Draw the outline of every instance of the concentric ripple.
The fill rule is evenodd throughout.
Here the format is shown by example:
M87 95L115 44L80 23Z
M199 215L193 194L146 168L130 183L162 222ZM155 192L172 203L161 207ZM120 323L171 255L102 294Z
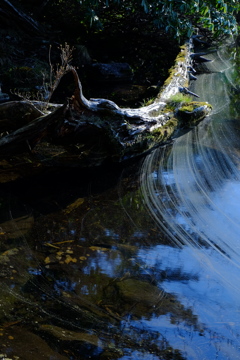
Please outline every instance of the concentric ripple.
M141 177L141 188L146 206L157 223L168 235L174 244L181 247L188 246L194 250L196 256L201 256L204 266L211 266L222 280L239 293L240 263L240 133L239 108L237 90L237 66L235 62L236 52L233 48L228 48L209 53L207 57L213 61L204 68L207 72L198 75L198 79L192 86L193 91L200 96L200 101L207 101L213 105L213 111L210 117L206 118L198 127L178 138L171 147L159 148L149 155L143 163ZM226 271L231 263L231 275Z

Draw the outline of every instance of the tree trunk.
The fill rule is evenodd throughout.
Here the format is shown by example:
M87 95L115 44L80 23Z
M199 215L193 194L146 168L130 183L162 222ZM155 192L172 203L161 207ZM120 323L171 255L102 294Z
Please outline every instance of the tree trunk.
M102 165L106 161L120 162L143 154L155 147L167 142L179 127L189 128L195 125L205 117L211 110L210 104L191 101L187 106L181 108L181 103L171 104L171 96L180 92L189 93L193 96L197 96L185 87L189 80L189 68L191 61L188 43L176 61L175 65L169 78L152 104L137 109L121 108L112 101L105 99L87 99L83 94L82 86L76 69L68 65L64 72L72 72L75 85L75 91L68 105L62 105L50 114L41 116L6 135L3 134L0 140L0 160L10 162L12 168L14 163L19 164L19 145L30 143L32 151L30 160L24 163L33 165L40 161L43 166L67 166L90 167ZM32 102L32 107L33 114L38 106L38 102ZM26 147L21 150L27 160L28 158ZM18 110L11 109L13 113L18 113ZM17 108L17 104L13 102L13 106ZM3 105L7 108L12 105Z
M5 136L0 139L0 154L3 155L10 152L16 152L17 146L21 143L27 141L36 140L34 141L40 140L42 136L46 135L54 130L62 121L67 108L67 104L65 104L50 114L41 116L36 119Z

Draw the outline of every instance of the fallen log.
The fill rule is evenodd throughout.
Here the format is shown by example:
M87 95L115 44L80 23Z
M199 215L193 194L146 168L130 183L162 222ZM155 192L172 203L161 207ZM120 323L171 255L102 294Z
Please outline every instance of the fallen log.
M39 116L19 128L4 136L0 140L0 164L2 163L6 173L17 164L19 176L23 176L22 165L20 170L19 164L27 163L28 170L31 162L33 168L39 168L39 163L43 166L93 167L101 165L106 161L121 162L143 154L155 147L163 144L171 138L178 128L191 128L204 118L211 110L211 106L206 103L199 103L195 101L184 103L176 103L170 101L172 96L183 91L191 95L198 96L187 91L189 82L189 70L192 64L191 55L191 44L187 44L181 51L177 58L168 78L160 92L152 104L137 109L127 108L121 108L111 100L105 99L88 99L84 96L81 82L75 68L68 66L65 70L72 73L75 85L74 94L67 104L63 105L45 104L41 102L32 102L32 106L39 111L43 107L48 108L49 114ZM19 149L20 145L28 143L30 147L26 151L26 146ZM20 150L24 161L20 162ZM56 106L58 110L53 110Z
M38 117L44 115L42 111L38 108L30 101L10 101L5 103L0 104L0 132L2 133L6 131L8 132L16 130L27 124Z
M65 104L53 112L47 115L43 115L37 118L26 125L16 130L5 136L0 139L0 154L3 155L7 152L14 151L14 149L19 143L23 143L25 141L29 141L35 139L40 139L44 135L51 131L58 126L62 120L67 108L67 104Z
M112 101L107 99L103 99L91 98L88 100L83 94L82 85L78 76L76 69L70 66L67 70L72 72L74 78L75 84L75 88L74 97L80 107L85 109L94 113L105 114L111 115L115 117L121 117L129 121L133 120L134 123L137 120L142 120L142 122L150 123L154 122L155 125L158 120L160 123L160 125L163 125L164 117L161 111L165 106L167 104L163 101L161 101L157 98L154 103L148 106L143 107L135 109L129 108L120 108L117 104Z

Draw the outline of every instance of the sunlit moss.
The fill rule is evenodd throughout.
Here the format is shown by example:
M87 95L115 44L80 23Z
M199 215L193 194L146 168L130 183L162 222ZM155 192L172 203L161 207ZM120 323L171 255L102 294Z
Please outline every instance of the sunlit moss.
M209 114L212 109L212 106L206 102L199 102L193 101L193 102L182 104L182 106L178 109L177 114L177 115L183 124L183 125L186 124L186 126L193 125L199 122L200 121Z
M168 103L179 103L186 102L184 103L192 101L192 97L190 96L179 92L179 93L176 94L171 96L168 101Z
M169 139L176 129L178 125L178 121L176 118L172 117L166 124L151 131L150 135L148 135L148 139L150 140L151 139L154 143L158 143L166 141L168 139Z
M186 63L186 59L188 52L188 44L184 44L184 45L180 47L180 51L175 60L175 62L173 66L169 69L169 75L167 79L166 79L162 88L160 92L157 97L157 98L161 98L163 92L166 88L166 87L170 85L174 77L180 76L179 72L178 74L179 67L181 64ZM188 80L186 77L186 82L182 85L188 87Z
M209 103L205 102L201 102L193 101L189 103L183 103L180 109L179 108L179 112L191 112L198 108L203 107L201 106L206 106L211 109L212 109L212 107Z

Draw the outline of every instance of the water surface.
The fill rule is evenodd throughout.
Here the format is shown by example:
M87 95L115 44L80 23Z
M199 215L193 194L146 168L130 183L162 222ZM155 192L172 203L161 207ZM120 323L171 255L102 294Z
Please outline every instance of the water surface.
M0 230L1 241L0 270L1 289L0 298L0 358L39 359L88 359L155 360L160 359L217 360L240 359L240 296L239 289L240 267L239 217L240 213L240 176L238 66L238 55L233 46L207 55L213 60L192 86L192 90L213 105L213 113L194 129L176 139L172 145L157 149L136 164L123 168L106 168L96 172L71 170L53 173L1 187Z

